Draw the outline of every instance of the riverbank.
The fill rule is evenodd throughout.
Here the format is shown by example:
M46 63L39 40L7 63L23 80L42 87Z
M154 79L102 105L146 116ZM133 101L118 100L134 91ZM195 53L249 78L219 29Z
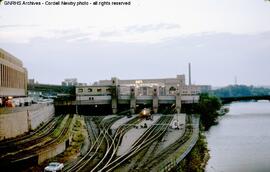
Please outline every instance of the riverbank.
M207 143L206 138L202 132L199 134L199 138L196 144L192 150L181 163L177 166L177 170L175 171L184 172L201 172L205 171L205 168L210 157L208 148L207 147Z
M216 125L218 124L217 120L221 113L220 113L222 105L220 101L217 97L206 94L202 94L201 93L199 102L196 106L191 108L189 112L194 112L198 114L202 114L200 116L200 131L199 138L196 144L190 153L186 156L184 160L182 160L178 166L176 171L185 172L204 172L208 161L210 157L206 137L204 136L204 132L210 129L211 126ZM224 111L223 115L226 113L224 108L222 112Z

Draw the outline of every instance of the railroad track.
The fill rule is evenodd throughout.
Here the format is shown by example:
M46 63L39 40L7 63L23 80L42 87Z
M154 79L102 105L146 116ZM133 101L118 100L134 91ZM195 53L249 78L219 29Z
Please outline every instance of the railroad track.
M29 158L36 156L38 152L55 144L59 142L67 134L73 118L73 116L68 116L66 120L62 120L60 126L59 123L57 128L56 126L56 129L48 135L45 135L37 140L41 142L39 142L35 145L25 145L28 146L24 149L20 151L8 154L6 156L2 156L0 159L0 165L1 167L3 163L3 166L10 166L15 164L18 162L23 161ZM27 142L30 143L35 143L38 141L34 140L36 141Z
M28 134L21 136L13 138L8 139L6 140L0 141L0 147L1 149L3 145L4 146L8 144L17 142L22 141L23 141L32 137L40 133L41 132L51 124L56 118L52 118L52 119L48 121L40 127L33 131Z
M99 170L100 172L105 171L112 171L116 168L135 155L145 148L146 148L152 144L153 142L162 137L165 133L172 119L172 117L170 116L165 116L165 115L161 117L160 118L157 122L158 125L153 125L145 131L143 135L133 144L129 151L121 156L116 158L112 161L111 162L106 164L103 168Z
M125 132L129 130L129 129L133 127L133 126L129 124L139 123L139 118L135 118L129 121L125 124L120 126L112 136L112 134L110 129L114 122L121 118L119 117L115 118L110 118L106 120L107 122L102 121L99 127L100 128L100 132L96 139L94 143L89 150L87 154L83 157L75 164L70 168L64 171L72 172L70 171L88 171L92 172L97 171L103 167L103 166L108 164L115 158L117 150L121 142L121 140ZM99 159L99 161L94 164L95 158L98 158L98 153L99 151L103 151L102 155ZM106 149L101 149L102 144L106 145ZM93 131L93 128L90 128L90 131Z
M50 121L50 122L45 125L30 135L28 136L22 137L18 139L9 140L8 142L4 143L3 142L0 146L1 153L0 154L0 158L4 157L7 154L11 154L15 152L17 152L24 149L25 148L32 146L41 142L47 137L57 128L58 124L62 121L64 117L62 116L58 117L56 117L51 120Z
M116 156L117 151L123 137L126 132L130 129L136 124L140 122L140 119L137 117L129 121L117 128L116 132L115 132L114 136L112 136L108 133L107 135L110 140L108 143L109 146L106 152L104 157L103 158L91 171L92 172L98 171L104 167L111 163Z
M93 145L97 138L98 132L99 131L94 130L98 127L95 127L95 125L92 119L92 117L84 117L87 128L88 135L89 137L90 142L91 140L91 145Z
M149 159L144 163L139 167L143 167L143 170L149 171L149 169L153 169L153 166L155 169L158 165L158 164L162 162L168 158L169 157L167 156L172 154L187 141L188 141L191 136L193 132L193 128L191 124L189 123L188 123L183 136L162 151L160 153L153 157ZM153 171L155 171L154 169Z
M158 144L158 140L162 139L168 128L173 118L172 116L168 116L164 115L153 125L146 130L139 139L138 138L128 151L122 155L117 157L116 153L119 146L125 133L133 126L129 124L134 124L137 119L132 120L125 124L121 126L115 131L114 135L112 135L109 128L116 120L114 119L108 119L106 124L104 120L99 127L100 131L99 135L95 136L94 142L89 150L85 156L83 157L75 164L70 168L64 171L72 172L70 171L82 171L97 172L95 171L103 172L112 171L116 169L121 165L122 165L139 153L149 147L154 143ZM143 164L138 167L146 171L153 168L156 164L156 163L160 162L171 153L177 149L181 145L187 141L192 133L192 128L187 128L183 136L178 140L153 158L145 158ZM90 131L94 133L94 128L89 128ZM136 170L135 168L130 170ZM150 151L153 152L153 150Z
M108 131L114 122L120 118L118 117L114 117L116 118L110 118L106 120L101 121L100 126L99 124L100 131L98 135L99 136L95 136L96 138L89 150L86 154L70 167L68 167L70 168L63 170L68 172L77 171L81 171L86 170L90 171L97 163L95 165L94 159L98 157L98 153L101 152L101 153L106 151L105 150L108 144L109 144ZM88 128L90 128L90 131L93 131L93 129L91 125L89 126L88 124Z

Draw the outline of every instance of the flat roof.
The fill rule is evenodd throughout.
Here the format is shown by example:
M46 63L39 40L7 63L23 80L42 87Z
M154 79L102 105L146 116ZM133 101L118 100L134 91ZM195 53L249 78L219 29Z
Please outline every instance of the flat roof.
M8 52L1 48L0 49L0 53L3 53L4 55L4 57L0 56L0 59L3 59L9 62L17 65L23 67L23 62L19 59Z

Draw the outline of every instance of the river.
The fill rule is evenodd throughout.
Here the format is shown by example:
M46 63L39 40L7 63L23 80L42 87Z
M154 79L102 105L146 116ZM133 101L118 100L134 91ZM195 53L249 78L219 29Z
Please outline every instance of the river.
M211 128L206 134L211 157L206 168L206 172L270 172L270 101L260 101L258 102L240 102L229 104L230 112L221 118L218 125Z

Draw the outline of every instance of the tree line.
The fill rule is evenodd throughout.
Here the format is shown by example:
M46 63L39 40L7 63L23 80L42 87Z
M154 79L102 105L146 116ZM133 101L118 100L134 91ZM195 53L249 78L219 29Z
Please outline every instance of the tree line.
M232 85L218 89L212 91L213 94L219 97L225 97L223 98L230 97L237 97L254 96L261 96L270 95L270 88L260 87L249 86L243 85Z

